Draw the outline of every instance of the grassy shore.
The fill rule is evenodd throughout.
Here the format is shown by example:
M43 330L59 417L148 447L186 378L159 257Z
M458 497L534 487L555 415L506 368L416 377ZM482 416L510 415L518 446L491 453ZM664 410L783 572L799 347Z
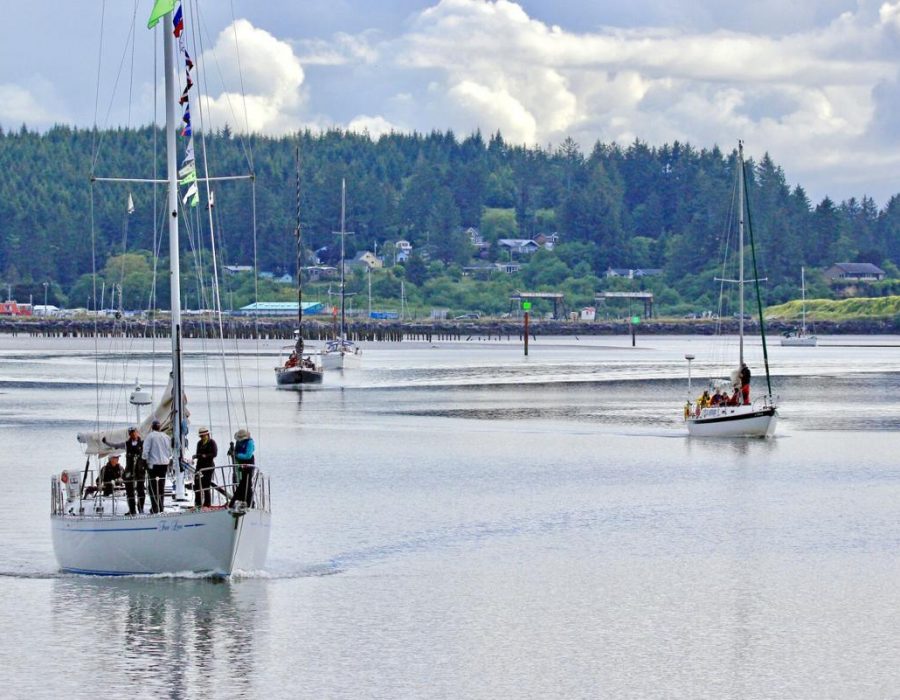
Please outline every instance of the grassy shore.
M836 322L867 319L888 319L900 315L900 295L870 298L855 298L839 300L806 299L806 313L808 322L821 321L832 321ZM768 307L766 311L766 319L788 321L801 319L803 305L801 301L795 300L780 305Z

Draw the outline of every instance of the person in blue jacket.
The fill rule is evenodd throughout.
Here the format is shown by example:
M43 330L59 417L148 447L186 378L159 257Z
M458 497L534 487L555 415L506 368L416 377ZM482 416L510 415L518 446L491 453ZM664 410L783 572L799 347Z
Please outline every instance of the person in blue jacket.
M248 508L253 506L253 483L256 471L254 454L255 446L249 430L241 428L234 435L234 441L228 451L235 463L238 480L238 484L228 506L233 507L237 501L242 501Z

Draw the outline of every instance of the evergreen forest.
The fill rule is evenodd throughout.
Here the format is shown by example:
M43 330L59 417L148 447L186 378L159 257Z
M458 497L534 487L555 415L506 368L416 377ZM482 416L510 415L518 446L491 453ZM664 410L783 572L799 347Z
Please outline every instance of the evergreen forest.
M253 174L255 179L214 182L215 205L186 210L183 265L209 268L209 222L215 227L220 265L254 265L275 277L296 274L295 224L297 205L295 153L299 148L301 167L300 209L305 265L338 263L342 179L347 183L347 257L368 249L384 259L385 268L350 276L350 288L361 294L369 283L379 307L397 308L401 283L411 306L491 313L507 310L511 290L563 291L571 307L592 303L594 292L606 289L652 289L663 312L679 314L714 308L724 226L732 204L736 151L676 143L655 147L639 141L626 145L597 143L587 152L570 139L553 148L529 148L506 143L499 133L486 139L478 132L461 139L450 132L391 134L377 138L339 130L274 137L236 135L228 129L196 140L199 170L218 176ZM40 302L46 291L49 304L98 307L93 282L121 285L124 308L167 308L166 276L153 273L167 265L162 185L91 182L93 177L161 178L164 173L164 133L153 127L99 131L58 126L42 133L23 128L0 132L0 280L19 300ZM900 194L880 208L868 197L812 202L801 185L790 186L781 167L767 155L748 163L748 198L768 305L799 297L800 266L806 266L809 295L831 299L848 293L825 283L820 272L836 262L870 262L887 271L887 279L864 290L871 297L896 293L900 252ZM498 239L530 239L557 234L555 247L519 258L497 244ZM252 302L257 284L243 276L230 281L226 307ZM295 299L293 287L264 278L259 285L260 300ZM657 276L635 279L607 278L609 268L661 270ZM473 268L496 262L517 262L518 271L473 274ZM412 257L398 264L397 240L411 243ZM303 294L321 295L331 283L318 282ZM467 230L477 228L485 244L476 249ZM189 281L184 290L188 307L197 290ZM133 214L125 208L131 194Z

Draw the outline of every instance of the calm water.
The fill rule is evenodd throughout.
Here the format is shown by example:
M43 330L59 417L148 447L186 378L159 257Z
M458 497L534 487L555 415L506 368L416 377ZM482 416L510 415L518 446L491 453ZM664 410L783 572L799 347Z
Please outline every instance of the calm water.
M74 434L99 422L126 424L123 382L164 383L164 356L154 365L150 343L100 344L101 362L95 363L94 342L0 337L0 440L4 446L0 570L0 663L5 675L4 695L18 697L299 697L307 698L900 697L900 338L826 338L818 348L770 348L775 388L783 399L778 438L766 441L686 439L678 414L686 394L686 351L697 355L692 375L706 378L723 352L708 338L640 338L634 350L627 338L539 339L526 361L515 344L479 342L369 346L361 370L328 376L323 388L300 395L272 388L277 345L244 343L224 359L236 399L241 397L274 493L273 535L267 571L225 582L173 577L110 579L58 575L50 544L49 474L84 463ZM208 424L222 444L229 434L221 366L213 348L189 342L187 368L193 425ZM749 350L757 392L763 381L758 346ZM129 365L109 361L128 349ZM231 429L246 419L239 408Z

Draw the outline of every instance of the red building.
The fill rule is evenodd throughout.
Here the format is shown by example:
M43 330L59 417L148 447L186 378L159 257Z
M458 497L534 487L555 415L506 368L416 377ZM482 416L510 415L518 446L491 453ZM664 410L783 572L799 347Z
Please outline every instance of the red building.
M32 304L19 304L15 301L0 302L0 315L25 316L32 316Z

